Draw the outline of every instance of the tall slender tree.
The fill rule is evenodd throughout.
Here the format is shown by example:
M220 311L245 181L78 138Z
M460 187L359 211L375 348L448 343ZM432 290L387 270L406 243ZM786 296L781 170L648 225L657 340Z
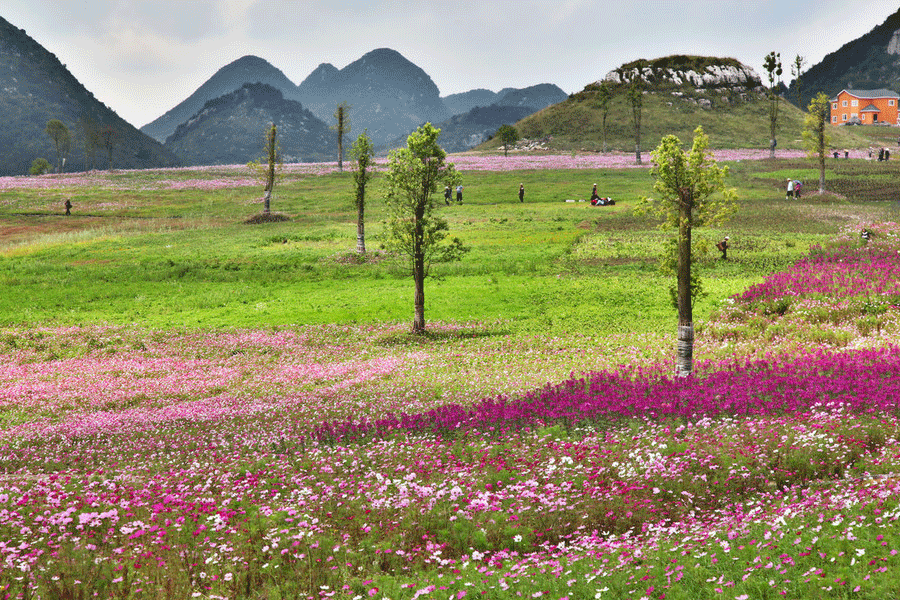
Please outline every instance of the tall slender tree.
M357 254L366 254L365 237L365 202L366 186L373 176L375 171L374 152L371 140L367 134L367 130L358 136L350 150L350 154L354 162L353 174L355 191L355 202L357 210Z
M277 126L271 122L265 129L263 153L265 157L261 160L251 161L247 166L264 184L264 214L270 214L271 200L277 183L281 178L283 167L280 146L277 139Z
M601 124L602 136L603 152L607 153L607 148L606 125L609 112L612 95L610 87L606 82L602 82L598 91L597 107L601 112Z
M386 248L408 258L415 286L413 333L425 333L425 303L424 282L433 263L459 260L467 250L457 237L448 244L442 243L448 235L448 225L446 220L435 214L436 204L432 198L439 186L457 186L461 179L453 164L446 161L446 152L436 143L441 130L427 123L408 136L407 147L391 151L385 177L387 185L386 205L388 216L385 226L384 240Z
M685 152L677 136L666 135L651 156L653 167L651 172L655 179L654 188L657 198L643 198L636 209L639 214L648 214L659 219L661 228L677 229L677 295L678 331L676 361L676 373L680 375L691 374L694 334L692 311L693 305L692 283L696 288L698 279L692 272L692 232L694 228L725 222L736 210L736 191L725 187L724 178L728 172L728 167L719 167L708 151L708 139L701 126L695 130L691 151Z
M115 145L118 143L119 137L118 131L111 125L104 125L99 129L98 136L99 144L107 151L108 163L108 170L112 170L113 154Z
M827 120L830 113L830 101L828 95L820 91L811 101L808 107L808 112L805 118L805 128L803 132L804 143L810 156L816 159L819 167L819 193L825 193L825 163L826 150L831 141L827 131Z
M91 116L84 116L80 121L80 127L82 131L84 156L84 171L96 169L96 150L101 144L99 136L99 128L96 121Z
M641 129L643 98L645 86L644 75L645 61L638 61L633 69L620 71L621 75L627 86L627 90L626 95L631 107L631 118L633 127L635 147L635 158L637 164L642 164L641 151Z
M773 51L768 54L764 60L764 66L767 72L769 84L768 90L770 129L770 158L775 159L775 150L777 143L776 133L779 104L779 98L777 86L781 84L781 77L783 72L780 54Z
M350 106L345 102L338 104L335 114L336 123L332 128L337 132L338 154L338 161L339 171L343 172L343 142L344 136L350 133L351 127L349 112Z
M277 143L277 129L275 124L271 123L267 133L266 144L265 148L267 157L267 163L265 193L264 202L264 211L267 215L270 211L270 204L276 181L276 177Z
M56 150L56 172L59 173L63 172L65 160L69 150L71 142L71 135L69 129L63 122L58 119L52 119L48 121L45 130L53 142Z
M798 108L802 107L801 77L803 68L806 63L806 58L798 54L796 55L791 67L792 74L795 78L796 90L797 106Z

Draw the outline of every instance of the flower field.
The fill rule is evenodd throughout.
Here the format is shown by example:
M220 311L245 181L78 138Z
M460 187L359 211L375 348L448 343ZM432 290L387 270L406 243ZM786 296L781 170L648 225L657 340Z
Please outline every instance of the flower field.
M334 164L287 165L282 207L298 219L278 230L257 230L242 224L255 182L243 165L0 179L0 208L8 222L27 218L43 233L4 246L0 278L22 305L31 294L50 297L48 313L29 325L0 326L0 599L226 599L595 598L620 599L898 598L900 491L900 225L867 220L861 204L850 209L816 199L809 220L845 223L845 230L791 266L761 277L757 264L781 252L803 257L807 247L796 231L737 235L734 259L703 262L704 277L716 286L739 276L707 321L698 322L694 376L673 380L672 339L650 324L634 334L626 326L629 315L650 310L640 288L662 281L643 271L653 249L624 202L595 216L558 200L580 186L578 169L611 169L599 177L615 190L631 190L644 181L630 154L585 154L569 156L453 156L481 197L448 213L485 256L452 291L479 284L505 308L484 319L429 321L427 336L411 336L405 323L352 319L342 324L235 327L228 315L280 305L298 311L297 290L348 286L357 303L377 302L394 275L382 266L301 258L309 247L328 257L344 245L344 186ZM222 317L212 326L97 325L123 307L145 317L154 305L161 323L181 310ZM516 213L502 200L526 170L535 170L535 202ZM770 183L743 182L771 217ZM768 151L720 151L720 161L767 159ZM52 214L71 195L86 224ZM559 235L581 252L538 254ZM561 327L610 318L616 332ZM526 294L541 302L502 320ZM636 300L622 300L622 282L634 283ZM530 259L542 269L522 274L516 269ZM595 310L579 316L576 304L593 302ZM797 161L803 154L779 150L779 158ZM89 224L100 215L111 222L106 228ZM82 297L68 287L91 288ZM841 165L864 170L860 160Z
M153 331L130 327L4 328L0 340L0 598L632 598L637 599L898 598L900 466L900 334L896 314L900 228L877 222L866 245L851 229L785 272L776 273L725 302L698 336L696 373L674 380L665 340L621 334L607 341L618 350L592 358L589 372L570 372L586 341L535 335L527 340L504 333L503 323L434 323L426 339L411 339L400 325L287 327L267 330Z
M88 174L77 173L57 175L53 174L36 177L0 177L0 191L25 189L42 190L53 190L61 188L86 188L100 186L108 189L175 190L187 189L212 190L259 185L246 165L225 165L217 167L185 167L136 171L94 171ZM506 171L560 169L600 169L649 168L649 164L637 165L633 154L612 152L600 154L536 155L527 154L511 156L463 154L450 156L459 171ZM286 177L315 176L338 172L337 162L316 163L286 163L283 172ZM722 161L763 160L769 158L768 150L716 150L713 157ZM801 151L791 150L778 150L777 157L785 159L796 159L806 155ZM382 166L387 165L387 159L382 157L376 163ZM862 151L854 151L853 158L863 158Z

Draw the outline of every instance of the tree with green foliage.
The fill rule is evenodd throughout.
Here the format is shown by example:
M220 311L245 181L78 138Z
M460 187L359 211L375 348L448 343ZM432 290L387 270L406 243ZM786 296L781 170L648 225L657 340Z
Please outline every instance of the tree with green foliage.
M338 161L339 171L343 173L343 140L345 135L350 133L351 127L349 113L350 106L345 101L338 105L334 116L337 123L331 127L337 132L338 152Z
M518 131L514 126L507 124L503 124L498 129L495 135L500 140L504 147L504 156L508 156L508 149L510 145L514 145L519 139L519 135Z
M607 151L606 125L609 112L612 95L610 87L606 82L601 82L598 92L597 106L601 113L601 124L603 151L605 154Z
M116 129L109 125L105 125L100 128L98 135L99 145L106 149L108 158L108 170L112 170L113 150L119 139L119 135Z
M365 239L365 200L366 186L373 176L375 169L374 151L371 139L367 136L367 130L358 136L350 150L350 154L354 162L353 175L355 191L355 202L357 210L357 254L366 254Z
M250 162L247 166L264 182L264 214L270 214L271 199L277 182L280 181L283 169L280 147L277 140L277 129L275 123L270 123L265 132L264 153L264 162L259 160Z
M736 190L725 187L724 178L728 172L728 167L719 167L707 149L710 141L699 126L695 131L691 151L685 152L679 139L673 135L666 135L651 155L653 166L651 173L655 179L654 188L657 198L642 198L636 209L637 214L647 214L660 219L660 229L677 229L677 307L679 320L676 362L676 374L687 375L691 373L694 335L692 311L694 299L701 290L699 279L692 271L692 232L694 228L721 223L730 218L736 211Z
M631 113L634 136L636 164L642 164L640 140L644 86L643 70L646 66L646 61L639 61L632 70L620 71L623 80L627 86L626 96L631 107Z
M101 144L99 132L100 130L95 120L91 117L83 117L79 124L82 132L84 156L84 171L93 170L96 166L96 150Z
M67 126L61 121L57 119L51 119L47 124L45 130L53 142L56 150L56 172L61 173L64 169L64 165L71 143L71 135Z
M446 152L436 143L441 131L427 122L407 137L407 147L391 151L385 176L387 192L385 199L388 216L385 224L384 241L385 248L408 258L415 286L413 333L422 334L425 330L424 308L425 304L424 283L432 264L460 259L467 250L457 237L447 244L442 243L448 235L448 222L435 214L434 192L445 185L455 187L462 179L453 164L446 161Z
M37 176L45 174L49 172L51 168L50 163L44 158L36 158L32 163L29 171L29 175Z
M775 150L777 143L776 135L779 104L778 86L781 82L780 79L783 72L780 54L773 51L768 54L764 60L764 66L767 72L769 85L768 90L770 127L770 158L775 158Z
M830 144L827 121L830 114L830 101L828 95L820 91L810 102L804 124L805 128L803 132L804 144L810 156L817 159L819 170L819 193L825 193L825 162L826 150Z
M795 57L794 61L791 66L792 74L795 78L797 103L799 109L802 105L801 78L802 70L806 63L806 58L798 54Z

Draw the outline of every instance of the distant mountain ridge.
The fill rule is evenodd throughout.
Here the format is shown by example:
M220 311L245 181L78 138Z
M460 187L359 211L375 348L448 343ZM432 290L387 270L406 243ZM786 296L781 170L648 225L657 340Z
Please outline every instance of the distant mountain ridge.
M298 90L284 73L262 58L247 55L221 68L186 99L153 121L141 127L141 131L162 142L173 134L178 126L192 118L210 100L230 93L240 88L247 83L263 83L281 91L284 98L299 101Z
M531 106L502 106L498 104L493 104L485 107L476 107L461 115L455 115L448 120L436 125L441 131L439 142L442 148L449 152L462 152L470 149L493 137L500 126L505 124L512 125L524 118L536 112ZM395 146L405 145L406 141L405 137L396 141Z
M108 158L106 150L97 148L92 158L85 158L85 150L83 122L96 132L99 128L110 127L115 133L112 164L114 168L146 168L179 165L178 158L155 140L143 134L94 97L68 70L57 58L19 28L0 17L0 112L3 116L0 126L0 175L26 175L33 160L40 157L55 163L56 150L45 130L48 120L57 119L67 125L72 138L65 169L69 171L101 166L106 167Z
M376 145L414 129L425 121L438 122L448 118L450 114L440 97L438 88L427 73L394 50L381 48L372 51L339 70L328 64L322 64L298 86L300 101L310 110L326 123L331 123L337 104L345 102L349 105L352 131L360 132L366 129Z
M565 100L568 96L564 91L554 84L539 84L522 89L506 88L497 93L481 88L462 93L448 95L442 98L445 104L452 115L461 115L468 112L477 107L487 107L492 105L505 106L530 107L536 111Z
M800 75L801 109L806 110L811 98L819 92L825 92L831 99L844 89L878 89L885 88L900 93L900 9L863 36L842 46L837 50L825 56L823 60ZM788 87L785 97L789 102L796 102L797 82L795 78ZM787 62L792 60L782 57ZM786 63L784 71L788 71Z
M454 148L462 140L484 140L515 115L526 115L566 98L566 93L553 84L542 84L522 89L506 88L496 93L486 90L482 93L454 95L462 99L457 102L450 101L452 108L440 97L438 88L426 73L394 50L383 48L369 52L340 70L329 63L322 63L296 87L279 69L259 57L245 56L223 67L186 99L141 130L161 141L167 141L179 126L193 119L208 102L239 89L246 84L265 83L280 91L284 100L297 101L326 125L332 125L337 104L348 103L352 138L366 129L376 146L391 147L424 122L443 123L446 128L444 139L454 138ZM484 108L492 105L515 107L517 111L481 110L475 115L450 122L451 116L467 113L477 106ZM186 160L192 164L201 153L195 148ZM179 150L181 141L173 140L166 147ZM503 122L486 122L488 114L495 116ZM458 126L463 127L458 133L451 130ZM261 130L267 124L259 123Z
M334 159L335 134L325 124L295 100L286 99L280 90L267 83L245 84L239 89L209 101L190 119L179 126L166 142L166 147L179 156L187 165L243 164L262 157L266 129L269 123L276 124L282 159L286 162L319 162Z

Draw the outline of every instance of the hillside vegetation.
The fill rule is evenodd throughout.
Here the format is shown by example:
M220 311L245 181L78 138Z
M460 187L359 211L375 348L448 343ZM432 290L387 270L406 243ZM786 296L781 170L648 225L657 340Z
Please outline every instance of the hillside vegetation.
M737 82L717 81L700 87L682 77L687 72L706 74L732 70L740 63L731 59L712 59L708 57L668 57L650 62L653 74L645 85L640 132L642 153L654 149L665 135L673 134L688 144L697 126L703 126L713 148L769 148L769 103L765 90L758 81L741 80ZM602 151L604 138L603 117L599 105L601 81L589 85L566 100L527 117L516 124L522 138L541 141L543 149L550 151ZM606 121L605 134L607 150L633 152L635 147L632 107L627 98L627 85L613 80L606 82L612 94ZM785 98L780 98L777 137L779 149L802 149L805 111L799 109ZM865 148L872 142L854 128L836 127L829 130L834 148ZM497 150L499 142L492 140L480 146L478 150ZM627 70L636 63L631 63L620 68ZM673 81L672 72L681 75Z
M56 154L53 142L45 131L48 121L58 119L66 125L71 136L68 150L62 156L67 159L65 169L69 171L109 167L109 151L100 144L102 130L112 133L112 168L145 168L179 165L179 159L156 141L145 135L126 122L83 87L55 55L49 52L20 29L0 17L0 116L0 175L26 175L33 160L40 157L56 163Z

